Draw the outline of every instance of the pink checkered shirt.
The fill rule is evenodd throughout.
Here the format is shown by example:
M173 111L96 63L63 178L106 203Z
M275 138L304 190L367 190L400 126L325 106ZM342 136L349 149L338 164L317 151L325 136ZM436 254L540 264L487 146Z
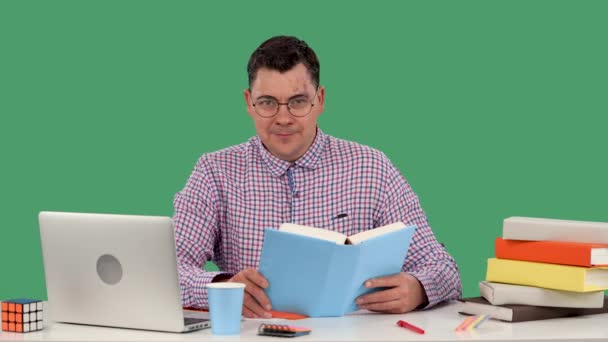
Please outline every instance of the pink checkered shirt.
M292 163L278 159L266 150L257 136L242 144L204 155L198 161L183 190L176 194L174 204L175 233L183 306L208 307L205 285L220 273L235 274L246 268L258 268L265 228L277 229L282 223L289 222L333 230L349 235L398 221L418 226L402 269L415 276L422 284L428 297L429 307L446 300L459 298L461 294L461 283L456 263L436 239L415 194L406 180L383 153L370 147L328 136L318 129L316 138L307 152L299 159ZM217 264L222 272L206 272L202 268L207 260Z

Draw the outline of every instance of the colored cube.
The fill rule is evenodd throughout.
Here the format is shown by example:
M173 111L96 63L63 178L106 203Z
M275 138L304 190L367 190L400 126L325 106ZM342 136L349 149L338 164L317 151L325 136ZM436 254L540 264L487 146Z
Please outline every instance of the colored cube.
M15 299L2 301L1 307L2 309L2 331L19 332L28 332L40 330L43 328L42 315L43 308L42 301L30 299Z

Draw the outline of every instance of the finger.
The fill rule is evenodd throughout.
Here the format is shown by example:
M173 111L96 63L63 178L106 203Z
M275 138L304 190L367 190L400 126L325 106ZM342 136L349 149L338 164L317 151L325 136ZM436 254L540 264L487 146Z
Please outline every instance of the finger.
M243 273L249 281L250 281L256 285L261 288L267 288L269 284L267 280L255 269L248 269L243 272Z
M256 314L244 305L243 306L243 316L247 317L248 318L260 318Z
M401 312L399 309L400 305L400 301L396 300L392 300L392 301L381 302L368 304L358 306L362 309L364 309L372 311L381 312L396 313Z
M259 317L268 318L269 314L257 301L251 295L247 294L244 297L244 303L243 301L244 308L245 308L251 311L251 312Z
M258 304L266 310L271 310L271 305L270 301L263 290L254 284L250 282L249 281L246 285L245 289L246 293L247 293L257 301Z
M269 299L265 293L264 291L260 290L261 291L257 292L255 296L254 296L257 301L265 310L269 311L272 309L272 305Z
M271 310L272 306L270 301L263 290L260 285L267 287L269 282L255 269L251 268L240 272L231 279L231 281L244 283L246 285L245 289L246 293L248 293L266 310Z
M401 299L403 296L402 289L396 287L385 290L379 291L361 296L355 302L359 305L364 304L368 304L384 302Z
M367 288L388 287L392 287L399 286L402 282L404 277L400 274L396 274L394 275L386 276L382 277L374 278L368 280L363 284Z
M250 289L250 292L255 299L267 310L271 310L272 306L270 301L263 289L267 288L269 284L267 280L255 269L248 269L244 274L252 285Z

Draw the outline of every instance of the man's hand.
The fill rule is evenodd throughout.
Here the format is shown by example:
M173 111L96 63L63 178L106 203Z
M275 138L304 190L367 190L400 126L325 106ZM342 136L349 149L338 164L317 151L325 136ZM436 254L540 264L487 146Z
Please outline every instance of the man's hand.
M249 318L271 318L270 309L271 311L271 303L263 290L269 286L268 282L256 269L248 268L238 273L226 281L231 282L236 282L246 284L243 305L243 315Z
M387 289L361 296L356 301L360 309L366 309L372 311L388 313L403 313L411 311L415 309L422 304L427 302L427 298L426 293L419 281L409 273L402 272L398 274L368 280L364 283L366 288L375 288L382 287Z

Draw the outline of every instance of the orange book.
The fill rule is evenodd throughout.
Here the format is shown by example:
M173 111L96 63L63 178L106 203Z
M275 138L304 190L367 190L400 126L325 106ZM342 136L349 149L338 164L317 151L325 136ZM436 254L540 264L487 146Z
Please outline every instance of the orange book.
M272 318L280 318L290 320L297 320L304 319L308 318L308 316L300 314L288 312L271 310L270 312L272 316ZM202 309L191 307L183 307L184 310L194 311L207 312L209 311L206 309Z
M608 265L608 244L599 244L568 242L546 241L508 240L498 237L495 242L495 254L497 258L546 263L587 267L602 266Z

